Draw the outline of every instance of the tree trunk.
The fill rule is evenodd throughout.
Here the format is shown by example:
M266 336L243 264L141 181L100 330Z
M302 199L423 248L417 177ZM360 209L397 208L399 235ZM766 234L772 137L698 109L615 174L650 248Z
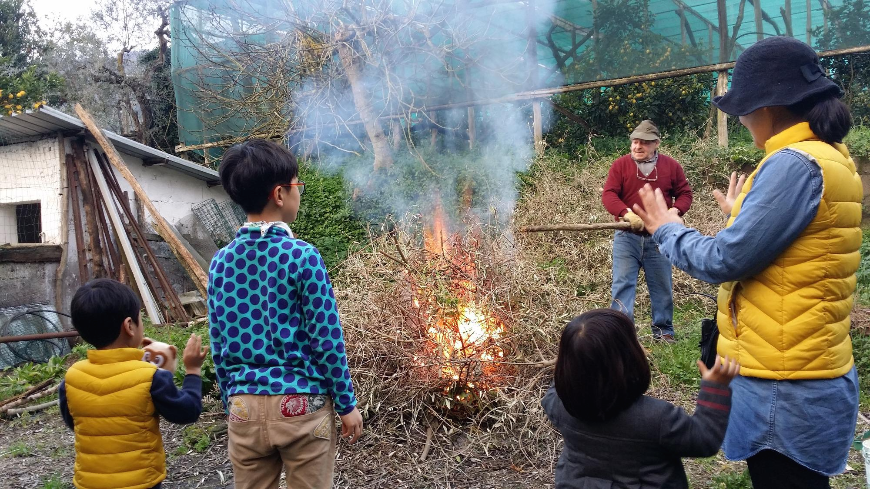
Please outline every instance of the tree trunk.
M338 53L350 84L355 105L364 124L365 129L371 142L375 158L374 163L374 170L391 167L393 163L393 157L389 142L381 126L377 116L371 104L363 84L362 61L360 57L356 55L350 44L350 40L338 43ZM353 38L349 34L340 37L346 39Z

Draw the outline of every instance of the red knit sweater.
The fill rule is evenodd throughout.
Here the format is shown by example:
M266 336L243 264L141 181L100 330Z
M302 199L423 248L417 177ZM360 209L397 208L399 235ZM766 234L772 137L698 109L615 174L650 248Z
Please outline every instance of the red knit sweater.
M610 169L603 191L602 202L608 212L618 218L624 215L635 203L643 207L638 191L648 182L653 188L660 188L669 207L676 207L682 216L688 211L692 201L692 190L680 165L676 160L660 153L655 168L646 178L639 172L636 164L630 155L625 155L614 161ZM644 178L656 181L649 181L638 178L638 174Z

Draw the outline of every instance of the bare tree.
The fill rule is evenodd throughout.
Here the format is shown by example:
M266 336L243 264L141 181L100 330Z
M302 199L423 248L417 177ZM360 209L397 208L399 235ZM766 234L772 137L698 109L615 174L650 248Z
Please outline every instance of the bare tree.
M525 58L529 42L537 42L528 33L529 15L550 16L549 11L512 7L508 15L498 15L501 2L482 2L480 6L468 6L466 2L366 0L354 3L325 1L285 2L283 10L265 12L256 2L227 0L223 6L205 9L183 4L174 5L186 28L182 40L176 32L174 44L192 52L194 59L184 66L173 66L175 76L182 80L182 96L194 101L184 110L201 125L201 141L208 145L225 145L252 135L278 137L290 133L300 145L312 141L349 151L372 150L375 169L390 167L393 160L390 140L403 136L416 153L410 133L414 119L422 126L447 131L446 120L435 121L433 108L464 102L477 93L495 96L528 88L530 64ZM338 133L353 140L357 146L336 143ZM384 120L404 120L405 124L389 124L386 132Z

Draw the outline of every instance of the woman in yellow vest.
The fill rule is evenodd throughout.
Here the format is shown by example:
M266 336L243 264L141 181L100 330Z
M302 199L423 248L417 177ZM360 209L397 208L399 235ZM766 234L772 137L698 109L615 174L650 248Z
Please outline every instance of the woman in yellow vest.
M661 194L648 187L640 191L645 208L635 208L664 255L676 266L696 278L721 285L718 299L719 355L735 358L743 367L732 383L733 404L723 448L728 459L746 461L755 488L829 488L829 477L843 471L854 432L858 407L858 385L849 333L857 270L860 261L862 184L843 141L853 122L848 109L839 99L842 90L825 76L815 52L806 44L789 37L774 37L759 41L741 54L734 67L731 92L712 101L722 111L737 116L766 155L746 180L733 177L727 196L716 192L720 206L729 217L726 228L713 237L704 236L668 211Z

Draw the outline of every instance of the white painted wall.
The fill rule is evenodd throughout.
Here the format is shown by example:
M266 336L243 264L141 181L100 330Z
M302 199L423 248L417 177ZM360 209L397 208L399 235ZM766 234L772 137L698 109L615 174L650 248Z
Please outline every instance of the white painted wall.
M41 215L43 238L42 243L60 244L62 240L61 235L61 180L58 142L56 138L51 137L43 140L0 147L0 213L0 243L17 243L17 233L10 238L9 223L15 231L15 204L41 202Z
M221 186L217 186L209 188L204 181L164 166L144 166L141 159L128 155L121 155L127 166L163 218L171 224L178 226L181 220L192 214L192 206L210 198L220 202L230 199ZM128 182L113 168L122 190L127 191L131 202L131 208L136 209L133 204L134 192Z
M0 204L0 244L17 244L18 242L16 211L15 213L16 205L14 204Z

